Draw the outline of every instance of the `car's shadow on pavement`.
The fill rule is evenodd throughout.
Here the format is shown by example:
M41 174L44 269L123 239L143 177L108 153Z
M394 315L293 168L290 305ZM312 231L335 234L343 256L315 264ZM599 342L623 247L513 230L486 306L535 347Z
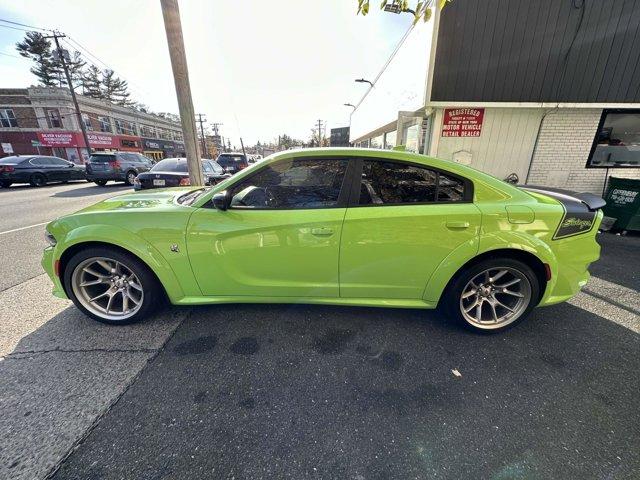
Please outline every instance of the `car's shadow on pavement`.
M115 183L111 184L107 184L104 186L100 186L93 184L91 184L87 187L64 191L60 191L53 194L52 197L66 198L85 197L93 195L102 195L113 192L125 192L129 191L133 192L133 188L131 186L120 183Z
M414 310L272 305L235 305L195 308L157 357L56 474L55 478L369 478L611 478L632 478L640 468L640 399L640 337L634 332L569 304L536 310L529 321L505 333L487 336L470 333L444 322L437 314ZM74 332L61 328L60 333L72 344ZM93 366L101 373L105 364Z

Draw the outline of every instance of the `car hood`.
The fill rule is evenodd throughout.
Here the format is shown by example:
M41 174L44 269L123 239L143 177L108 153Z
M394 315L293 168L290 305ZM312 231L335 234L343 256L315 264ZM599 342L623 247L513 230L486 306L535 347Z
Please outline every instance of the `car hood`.
M159 189L147 192L141 192L129 193L115 196L100 202L81 210L76 213L94 213L105 212L141 210L145 211L160 210L166 211L168 209L185 208L175 201L180 196L194 190L191 186L184 188Z

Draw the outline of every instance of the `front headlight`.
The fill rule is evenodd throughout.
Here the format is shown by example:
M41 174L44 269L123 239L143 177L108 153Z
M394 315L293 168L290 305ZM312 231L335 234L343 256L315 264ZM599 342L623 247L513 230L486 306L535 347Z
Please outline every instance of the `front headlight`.
M45 230L45 238L47 242L48 242L50 246L55 247L57 243L57 241L55 238L49 231Z

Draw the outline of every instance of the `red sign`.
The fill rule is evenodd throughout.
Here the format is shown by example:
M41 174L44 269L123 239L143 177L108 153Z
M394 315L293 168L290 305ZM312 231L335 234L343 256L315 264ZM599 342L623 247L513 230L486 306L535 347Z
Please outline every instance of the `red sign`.
M484 108L446 108L444 112L442 131L442 137L480 137L484 114Z
M87 132L87 136L91 147L98 149L109 149L142 152L140 137L125 135L112 135L107 133L93 132ZM37 136L43 147L85 147L84 138L80 132L51 131L53 132L38 132Z
M74 132L37 132L38 139L44 147L79 147L79 140L78 135ZM84 146L84 142L82 142L82 146Z

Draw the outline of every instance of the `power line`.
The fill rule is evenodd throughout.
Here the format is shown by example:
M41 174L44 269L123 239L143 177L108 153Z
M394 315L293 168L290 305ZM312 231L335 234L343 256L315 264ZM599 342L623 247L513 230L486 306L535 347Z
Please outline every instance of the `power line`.
M5 53L1 52L0 51L0 55L3 55L9 57L15 58L29 60L26 57L18 56Z
M32 31L32 30L27 29L13 26L0 24L0 27L15 30L27 32Z
M53 30L40 27L25 24L9 20L4 19L0 19L0 22L8 23L14 25L25 27L38 30L49 32Z

